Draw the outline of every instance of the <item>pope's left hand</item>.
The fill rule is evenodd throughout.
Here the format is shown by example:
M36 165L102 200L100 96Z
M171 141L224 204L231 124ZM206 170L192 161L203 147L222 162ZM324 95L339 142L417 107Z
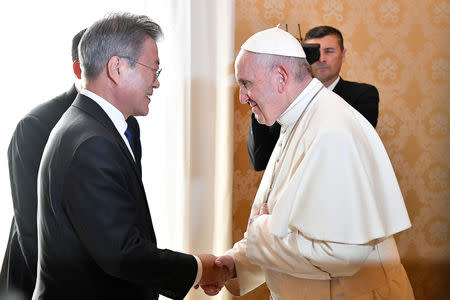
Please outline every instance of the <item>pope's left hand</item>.
M250 223L251 223L258 217L262 215L269 214L268 207L267 203L264 203L262 207L254 212L251 216L249 222Z

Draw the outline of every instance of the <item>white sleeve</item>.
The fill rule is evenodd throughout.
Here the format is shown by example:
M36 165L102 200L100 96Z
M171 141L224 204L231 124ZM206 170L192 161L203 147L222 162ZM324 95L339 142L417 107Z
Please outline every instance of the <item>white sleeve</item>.
M191 286L195 287L200 281L202 276L203 270L202 262L201 261L199 257L195 255L193 255L197 262L198 267L197 272L196 278L193 285Z
M298 278L317 279L330 279L331 277L346 276L350 276L356 273L364 263L370 253L375 247L371 244L366 244L360 245L337 243L308 239L297 230L291 228L286 236L282 237L278 237L270 233L269 226L271 215L263 215L256 218L248 227L247 254L248 260L252 263L261 267L285 273Z
M237 278L229 280L226 285L227 288L233 295L238 296L243 295L254 289L260 285L265 282L265 276L264 272L260 267L249 262L246 254L247 236L246 232L243 239L234 244L233 248L226 252L225 255L229 255L233 257Z

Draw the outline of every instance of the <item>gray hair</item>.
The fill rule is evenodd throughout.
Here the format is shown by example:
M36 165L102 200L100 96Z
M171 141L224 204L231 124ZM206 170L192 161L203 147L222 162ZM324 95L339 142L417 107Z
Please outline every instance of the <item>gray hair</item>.
M98 21L88 28L81 40L79 47L80 61L82 69L82 74L88 79L96 78L102 71L111 57L115 56L135 58L137 60L140 56L145 38L149 37L156 42L163 35L160 26L145 15L136 15L128 13L113 13ZM135 61L129 60L130 66L135 67Z
M311 68L309 64L305 58L294 57L277 55L268 54L254 53L256 56L256 63L263 67L267 68L267 71L271 70L271 69L280 64L284 65L288 70L294 74L294 78L298 81L302 81L306 78L312 75Z

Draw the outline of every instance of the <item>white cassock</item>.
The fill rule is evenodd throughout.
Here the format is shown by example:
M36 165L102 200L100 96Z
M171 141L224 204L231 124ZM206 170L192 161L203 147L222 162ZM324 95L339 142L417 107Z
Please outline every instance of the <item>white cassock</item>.
M236 266L237 277L226 285L233 294L244 294L265 282L270 290L272 299L379 299L413 299L412 289L400 261L393 235L412 226L391 164L381 140L369 122L339 96L325 88L317 79L313 79L280 117L278 121L281 125L280 137L270 159L252 206L252 214L267 201L270 214L259 216L249 224L243 239L236 243L226 254L233 256Z

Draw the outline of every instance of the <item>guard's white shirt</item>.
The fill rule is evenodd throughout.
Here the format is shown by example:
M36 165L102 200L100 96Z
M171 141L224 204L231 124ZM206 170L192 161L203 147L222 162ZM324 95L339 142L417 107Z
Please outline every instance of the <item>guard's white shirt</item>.
M336 80L326 88L330 89L328 90L334 90L334 89L340 80L340 76L338 76Z

